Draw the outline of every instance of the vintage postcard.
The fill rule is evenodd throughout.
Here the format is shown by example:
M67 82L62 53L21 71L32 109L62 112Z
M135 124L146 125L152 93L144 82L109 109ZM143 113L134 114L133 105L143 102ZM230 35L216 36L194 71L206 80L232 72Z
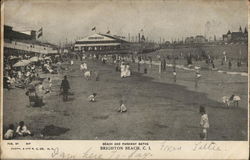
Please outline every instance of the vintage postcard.
M3 0L1 4L1 127L1 159L8 159L249 159L248 58L248 10L249 2L245 0L117 0Z

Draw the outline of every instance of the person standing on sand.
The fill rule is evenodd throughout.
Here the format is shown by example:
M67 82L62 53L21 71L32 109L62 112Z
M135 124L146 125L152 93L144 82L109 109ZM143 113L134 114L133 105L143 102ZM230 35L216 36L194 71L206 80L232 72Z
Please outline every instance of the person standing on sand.
M166 59L164 57L163 62L163 71L166 71Z
M150 55L149 60L150 64L149 67L151 70L152 66L152 57Z
M49 76L47 82L47 83L46 87L47 85L45 94L50 93L52 89L52 80Z
M161 73L162 69L162 63L163 62L159 61L159 73Z
M82 62L80 65L80 71L83 72L84 68L84 66Z
M208 136L208 135L207 131L208 133L209 124L208 115L206 114L205 107L201 106L200 107L200 111L201 117L200 124L202 131L201 135L200 136L202 140L207 140Z
M62 80L60 90L63 90L63 101L67 101L68 99L68 91L70 88L69 81L68 83L67 76L64 76L64 79Z
M141 57L139 55L138 59L138 63L137 68L138 72L140 72L140 67L141 61Z
M173 74L174 82L178 81L177 80L177 74L175 70L174 69Z
M231 59L230 58L228 64L230 70L232 66L232 64Z
M198 86L198 83L200 79L201 75L200 76L199 70L196 71L195 80L195 88L199 87Z
M137 68L138 72L140 72L140 61L138 61Z

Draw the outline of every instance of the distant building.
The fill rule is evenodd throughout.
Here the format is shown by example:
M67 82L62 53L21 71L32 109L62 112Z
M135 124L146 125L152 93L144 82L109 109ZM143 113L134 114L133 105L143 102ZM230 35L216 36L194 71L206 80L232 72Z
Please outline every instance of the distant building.
M105 34L97 33L93 34L82 39L76 41L74 45L74 51L87 52L103 52L114 51L118 51L126 48L126 45L130 42L128 42L117 36L113 36Z
M37 40L36 39L36 31L32 30L28 32L21 32L13 30L13 27L6 25L4 25L4 53L5 55L22 54L53 54L57 53L57 51L56 46L49 43L43 43Z
M223 41L228 42L233 42L244 41L248 41L248 32L246 28L245 29L244 33L241 28L240 26L239 31L240 32L231 32L230 29L227 33L227 34L222 35L223 39Z
M36 31L32 30L31 31L21 32L13 30L13 27L6 25L4 25L4 39L15 40L35 40L36 38Z

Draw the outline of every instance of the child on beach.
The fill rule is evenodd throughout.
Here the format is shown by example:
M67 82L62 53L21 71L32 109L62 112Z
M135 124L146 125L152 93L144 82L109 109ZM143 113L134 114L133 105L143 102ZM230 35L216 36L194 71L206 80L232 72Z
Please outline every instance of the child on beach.
M209 127L209 123L208 116L206 113L205 108L202 106L200 106L200 111L201 117L200 124L202 131L201 136L200 134L201 139L206 140L207 140L208 135L207 131Z
M199 71L199 70L196 71L195 80L195 88L197 88L198 87L198 83L201 77L201 75Z
M127 111L127 109L125 105L124 105L123 101L120 101L120 106L118 110L118 112L122 112L120 113L125 112Z
M49 76L47 83L48 83L47 86L45 94L50 93L51 92L52 84L52 80Z
M96 102L95 98L97 94L95 93L94 93L88 97L89 102Z
M20 123L19 121L19 126L17 128L16 132L19 136L23 136L32 135L30 131L28 130L26 125L25 125L23 121L21 121Z
M14 136L14 125L12 124L10 124L8 129L6 133L4 135L4 139L9 140L13 138Z

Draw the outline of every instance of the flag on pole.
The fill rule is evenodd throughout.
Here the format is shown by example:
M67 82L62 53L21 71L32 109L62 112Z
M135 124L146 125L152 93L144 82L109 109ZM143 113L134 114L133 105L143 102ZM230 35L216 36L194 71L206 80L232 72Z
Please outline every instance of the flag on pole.
M146 40L144 35L142 35L141 40L141 41L145 41Z
M37 32L37 38L41 37L43 34L43 28L41 27Z
M93 26L92 31L95 31L96 29L96 27L94 27Z

